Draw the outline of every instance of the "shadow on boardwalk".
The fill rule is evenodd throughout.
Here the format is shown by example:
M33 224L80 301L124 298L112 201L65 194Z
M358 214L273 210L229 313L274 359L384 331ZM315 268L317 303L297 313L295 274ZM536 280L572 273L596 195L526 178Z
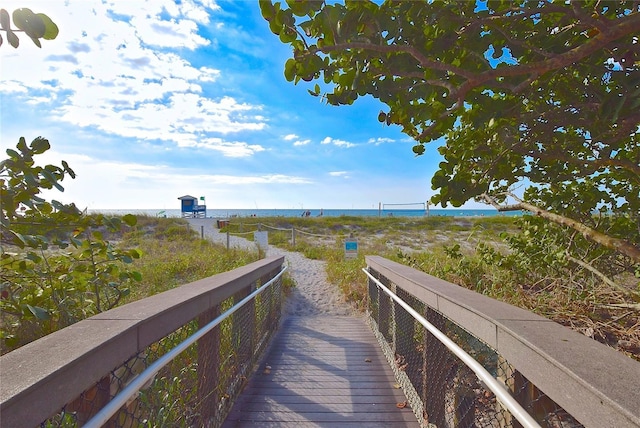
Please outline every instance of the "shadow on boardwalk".
M401 390L394 387L396 380L373 335L362 317L351 316L318 315L314 316L291 316L286 319L265 360L237 402L223 427L405 427L419 427L414 414L408 407L398 408L397 404L406 400Z

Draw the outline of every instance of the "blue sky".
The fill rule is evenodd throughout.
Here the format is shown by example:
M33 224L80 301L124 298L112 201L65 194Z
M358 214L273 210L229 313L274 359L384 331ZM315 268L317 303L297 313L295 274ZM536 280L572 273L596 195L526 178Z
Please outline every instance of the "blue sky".
M40 160L44 163L68 162L78 175L75 180L64 180L65 193L47 193L48 197L91 209L179 209L179 195L205 196L209 208L311 209L318 208L378 208L378 204L424 202L433 194L429 182L440 160L435 145L430 145L425 155L416 158L411 151L413 144L397 127L387 127L376 120L383 105L372 98L359 99L353 106L331 107L306 93L315 82L294 85L283 78L283 64L290 55L289 48L278 40L261 17L257 1L74 1L3 1L2 7L10 11L23 6L49 15L61 30L54 41L44 41L41 50L23 35L18 50L5 43L0 48L1 150L15 146L21 135L29 141L40 135L50 140L53 148ZM488 208L471 202L466 208Z

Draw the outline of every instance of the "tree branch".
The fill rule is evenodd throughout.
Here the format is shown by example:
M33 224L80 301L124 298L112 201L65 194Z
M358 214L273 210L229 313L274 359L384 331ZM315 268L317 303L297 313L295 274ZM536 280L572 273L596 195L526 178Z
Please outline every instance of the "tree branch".
M636 263L640 263L640 248L625 240L606 235L583 224L575 220L545 210L532 204L523 201L511 193L506 194L515 199L518 203L509 205L501 205L491 196L484 192L480 198L501 212L507 211L522 210L528 211L538 216L557 224L569 227L579 232L587 239L614 250L630 258Z
M613 281L593 266L583 261L572 256L567 252L565 252L565 255L569 261L580 266L594 274L600 278L604 283L626 295L631 294L636 294L630 290L620 285Z
M324 46L318 50L326 54L333 51L341 51L351 49L359 49L385 53L403 53L412 56L423 68L453 73L464 77L468 79L474 78L476 74L459 67L454 66L440 61L431 60L416 48L412 46L404 45L380 45L371 43L357 42L350 42L337 44L333 46Z
M536 62L520 65L516 65L494 69L481 73L478 77L475 85L494 79L499 76L515 76L525 74L537 73L542 74L549 71L566 67L592 54L605 46L609 43L625 36L636 33L640 25L640 13L635 13L619 19L616 25L608 27L607 32L601 32L586 42L572 49L548 59Z
M608 31L608 27L606 23L597 18L593 18L591 14L582 10L581 6L582 2L575 1L571 1L571 8L573 16L575 17L584 23L590 26L597 28L600 32L604 32Z

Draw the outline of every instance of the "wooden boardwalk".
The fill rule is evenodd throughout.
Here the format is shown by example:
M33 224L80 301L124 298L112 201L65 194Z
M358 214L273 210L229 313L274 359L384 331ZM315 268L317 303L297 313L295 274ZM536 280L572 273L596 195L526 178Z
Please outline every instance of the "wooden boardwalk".
M418 422L409 407L399 408L397 404L406 401L402 391L396 388L393 374L373 334L362 317L343 317L332 315L289 317L276 337L266 358L233 408L223 427L297 427L419 427Z

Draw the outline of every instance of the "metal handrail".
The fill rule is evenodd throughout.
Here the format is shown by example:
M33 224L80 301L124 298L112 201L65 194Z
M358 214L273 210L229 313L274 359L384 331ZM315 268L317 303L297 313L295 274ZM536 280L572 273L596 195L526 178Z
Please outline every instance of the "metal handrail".
M273 283L281 277L288 267L283 266L279 273L272 279L256 290L244 298L238 303L210 322L190 336L150 365L136 377L83 426L87 428L98 428L103 426L128 401L131 397L139 392L147 382L150 382L159 371L181 353L235 312L240 308L265 290Z
M463 363L473 371L476 375L495 395L500 402L524 427L531 428L542 428L514 398L508 391L505 386L496 379L481 365L471 356L467 353L437 328L401 299L368 272L366 268L362 268L363 272L381 289L410 314L435 337L454 354L463 361Z

